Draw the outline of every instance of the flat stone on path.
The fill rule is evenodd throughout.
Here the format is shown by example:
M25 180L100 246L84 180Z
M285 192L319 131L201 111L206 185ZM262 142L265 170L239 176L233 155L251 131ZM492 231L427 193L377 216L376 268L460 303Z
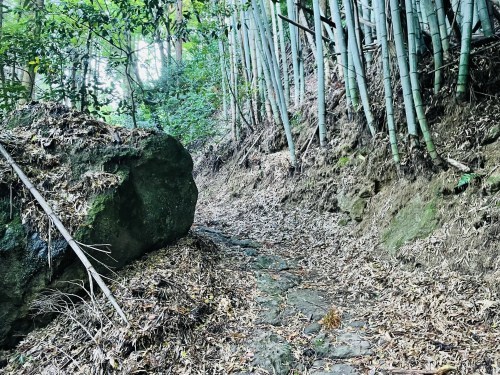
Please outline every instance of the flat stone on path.
M278 256L274 255L259 255L255 260L254 267L257 269L279 271L284 271L297 266L297 262L292 260L286 260Z
M262 292L266 293L270 295L278 295L285 292L290 289L296 286L300 283L300 278L292 274L286 272L282 272L278 274L272 274L265 272L256 272L257 284L257 288Z
M253 340L250 345L250 347L254 354L252 365L265 370L272 374L283 375L289 374L293 359L291 347L289 343L283 338L270 332L261 331L257 331Z
M333 359L344 359L367 355L372 355L371 346L369 342L361 338L362 337L355 333L344 333L338 337L337 341L345 344L340 346L333 348L329 357Z
M279 298L265 297L258 297L257 301L261 310L257 319L257 323L274 325L278 325L282 322L279 317L280 313L280 306L279 308L280 303Z
M319 333L321 330L321 325L318 323L316 322L309 325L304 328L304 333L308 335Z
M325 316L328 312L331 305L327 299L326 294L320 291L309 289L295 289L288 292L287 297L287 304L299 311L307 317L315 321L319 320Z
M335 346L330 338L327 337L326 333L321 333L312 340L312 348L321 358L342 359L347 359L372 354L371 346L370 343L357 334L348 332L340 335L337 339L335 343L341 344L339 346Z

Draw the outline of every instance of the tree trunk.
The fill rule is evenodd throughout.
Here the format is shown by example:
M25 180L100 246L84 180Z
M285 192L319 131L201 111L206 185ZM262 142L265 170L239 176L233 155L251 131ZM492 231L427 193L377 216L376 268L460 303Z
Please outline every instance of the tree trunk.
M483 31L484 36L488 37L493 35L493 29L489 11L488 9L487 0L476 0L477 6L478 15L481 22L481 26Z
M435 76L434 81L434 93L437 94L441 88L442 82L442 75L443 55L441 41L441 37L438 20L434 6L432 0L421 0L423 5L428 19L432 40L434 59L434 72Z
M0 40L2 39L3 33L3 17L4 5L4 1L0 0ZM0 62L0 82L3 89L5 86L6 80L5 75L5 71L3 62Z
M254 111L256 118L257 123L261 121L260 111L261 105L260 94L264 91L263 88L262 80L260 79L261 75L259 67L260 62L257 56L257 50L255 34L255 28L250 14L247 10L245 13L245 17L248 27L249 48L251 60L252 70L252 91Z
M183 41L182 41L184 29L183 20L183 13L182 8L183 10L182 0L177 0L176 7L176 17L177 35L175 45L176 62L181 65L182 59L182 51Z
M449 40L447 27L446 22L446 16L444 8L444 4L443 0L435 0L436 6L436 12L439 25L439 29L441 38L441 43L445 60L449 59Z
M23 74L22 83L26 91L25 100L29 102L34 99L35 95L34 88L35 88L36 64L33 62L36 61L37 56L32 56L31 63L28 63L26 68ZM43 21L42 12L44 8L44 0L36 0L33 11L34 17L34 37L35 43L40 41L42 26Z
M292 136L287 107L279 72L279 67L277 63L277 59L272 46L273 42L271 37L271 33L267 24L268 23L262 21L267 19L265 12L264 1L260 0L260 13L259 10L259 6L257 6L257 0L252 0L254 19L258 27L263 51L263 56L269 65L271 79L277 96L277 100L280 111L289 149L290 156L290 160L292 167L296 168L296 159L294 142Z
M253 94L252 96L253 87L251 53L250 49L249 34L248 32L249 24L247 13L244 9L246 5L246 0L242 0L241 5L243 6L240 10L240 20L241 26L240 31L242 40L241 45L242 54L244 59L244 73L246 90L245 91L246 105L252 127L255 128L256 123L256 119L253 102Z
M289 104L290 96L290 86L288 69L288 65L286 49L285 40L285 36L283 24L283 20L278 16L281 15L281 10L280 3L276 3L276 9L278 28L279 38L281 57L281 64L283 76L286 103Z
M417 69L416 39L413 13L412 0L405 0L405 4L407 19L408 41L410 78L414 103L417 116L424 138L427 148L432 160L436 161L439 159L431 137L423 105ZM437 30L438 34L439 36L439 30Z
M88 32L86 44L86 52L82 60L83 69L82 76L82 81L79 92L80 96L80 111L84 112L88 109L87 94L88 91L87 86L87 79L89 67L90 59L90 49L92 36L92 32L90 29Z
M273 39L273 43L275 54L276 56L280 56L279 46L278 35L278 31L276 17L276 8L274 4L273 0L267 0L268 2L270 12L269 14L271 18L272 31ZM278 66L280 66L280 62L278 58Z
M382 53L381 53L384 81L385 102L386 108L387 122L390 141L393 158L396 164L399 164L400 160L397 142L395 122L394 117L393 98L391 78L390 64L389 49L387 37L385 6L385 0L374 0L373 2L375 10L377 9L376 19L377 23L376 28L378 32L378 39L381 46Z
M238 110L239 91L238 60L238 51L242 50L238 44L239 40L236 33L237 28L236 15L237 10L235 0L231 0L231 4L235 7L230 17L229 23L230 27L230 45L231 67L231 90L233 94L232 101L234 106L233 119L233 139L237 142L240 138L240 114Z
M400 10L400 6L398 0L390 0L390 4L392 21L397 58L403 95L408 132L410 137L413 141L417 139L417 131L413 100L412 97L411 84L406 56L405 45L401 23Z
M298 37L297 28L291 24L289 24L290 39L292 55L293 78L294 80L294 105L298 106L300 98L300 68L298 48ZM290 20L296 21L296 12L295 5L293 0L287 0L287 15Z
M312 53L315 59L318 59L317 54L316 43L313 36L309 33L305 33L305 35L309 44ZM299 12L299 20L302 25L309 29L310 29L306 18L302 9L300 9ZM318 41L321 42L321 39Z
M326 144L325 108L325 77L324 60L322 36L321 14L319 0L313 0L314 17L316 48L317 81L318 97L317 96L318 108L318 124L320 144L323 148Z
M459 102L464 101L466 96L466 91L469 74L469 67L470 51L472 31L472 24L474 4L474 0L462 0L464 1L462 9L463 20L462 25L462 30L461 49L459 67L458 79L456 93L456 97Z
M360 95L364 111L365 116L369 130L372 136L375 136L376 132L374 118L371 111L365 75L361 60L361 52L358 47L355 32L355 23L353 18L354 14L350 0L344 0L344 4L346 17L346 22L348 30L348 45L352 55L352 59L354 67Z
M223 97L222 96L223 112L223 123L227 125L229 117L228 114L228 103L227 105L228 100L227 87L226 88L227 82L227 75L226 62L222 38L219 38L218 42L219 52L219 62L221 70L222 87L222 91Z
M369 6L369 1L367 0L362 0L362 16L364 20L369 21L371 20L371 10ZM364 25L363 23L364 32L365 44L371 45L372 44L371 27L369 26L365 23ZM368 69L371 65L372 59L372 54L371 52L366 52L365 54L367 67Z
M339 26L336 26L335 31L335 40L336 46L335 50L337 54L337 62L339 59L339 53L340 55L340 59L339 76L343 76L345 88L346 98L346 107L349 111L350 104L351 106L350 93L348 67L348 59L345 38L343 27ZM338 1L336 0L330 0L329 3L333 21L337 25L342 25L342 21Z

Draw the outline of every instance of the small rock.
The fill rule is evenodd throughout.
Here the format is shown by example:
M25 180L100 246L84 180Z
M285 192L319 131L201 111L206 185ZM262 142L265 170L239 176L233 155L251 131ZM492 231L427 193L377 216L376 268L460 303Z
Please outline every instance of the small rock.
M356 221L361 221L366 207L368 202L365 199L358 196L354 196L351 194L345 194L344 192L340 192L337 196L338 204L341 211L349 214L351 218Z
M279 306L280 302L278 300L270 298L258 298L257 300L262 310L259 314L257 319L257 323L264 324L268 324L276 326L281 324L281 319L279 318L280 310Z
M321 329L321 325L320 324L316 322L309 325L304 329L304 333L308 335L312 334L319 333Z
M265 272L256 272L257 286L259 290L265 293L272 295L277 295L283 293L299 284L300 278L287 272L283 272L273 277L269 273Z
M331 344L330 339L327 338L325 333L322 333L317 336L311 341L314 351L316 352L319 357L325 357L329 353L331 348Z
M249 248L259 248L263 246L259 243L255 241L253 241L249 239L239 239L235 237L231 237L229 240L232 245L237 246Z
M255 263L255 269L265 269L277 271L283 271L292 268L291 262L284 259L278 256L272 255L271 256L265 255L261 255L256 258Z
M296 290L289 291L287 295L287 301L288 305L294 308L313 320L317 321L326 315L329 309L330 305L324 292L307 289L294 289Z
M355 328L366 328L368 326L367 322L363 321L353 321L346 324L350 327Z
M253 257L257 256L258 253L256 249L252 248L246 248L248 249L244 249L244 253L246 256L250 256Z
M328 363L324 360L318 360L314 361L312 368L317 369L325 367L325 365Z
M317 354L316 353L313 349L309 348L308 348L303 351L303 355L306 357L313 357Z
M338 337L337 341L346 344L334 348L329 355L330 358L335 359L344 359L367 355L372 355L371 346L368 341L362 339L358 334L354 333L344 333Z

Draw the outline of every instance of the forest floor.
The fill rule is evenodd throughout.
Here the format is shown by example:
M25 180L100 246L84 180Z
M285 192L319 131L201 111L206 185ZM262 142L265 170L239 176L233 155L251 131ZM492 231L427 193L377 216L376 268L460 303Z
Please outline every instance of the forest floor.
M431 234L421 233L395 252L384 250L382 234L385 216L391 216L400 199L410 202L418 195L426 196L426 186L450 186L445 180L457 178L456 172L450 171L411 181L393 181L375 190L358 164L358 172L340 172L335 183L348 185L351 177L367 189L356 189L357 196L367 196L369 201L362 218L351 219L352 211L333 208L342 195L322 168L312 168L307 172L291 177L287 168L286 152L265 155L253 151L253 163L238 170L235 157L227 168L197 177L201 193L196 230L231 248L251 272L253 302L254 315L238 348L240 361L238 369L243 373L312 374L439 374L453 368L460 374L498 374L500 370L500 336L498 272L480 272L477 268L485 254L474 257L475 252L490 249L499 253L498 193L481 196L479 187L466 199L458 194L445 204L451 207L460 202L472 213L486 211L494 217L490 229L463 225L463 220L478 221L463 212L432 228ZM411 231L423 220L416 215L396 221L404 231ZM471 230L468 241L480 240L484 243L480 249L461 251ZM454 241L454 248L448 249L448 237L456 235L454 223L463 230ZM325 162L325 152L316 149L311 157ZM498 271L495 258L487 258L492 270ZM471 259L467 267L460 262L464 254ZM486 201L471 203L471 196L480 197ZM434 253L434 260L429 260L427 253ZM336 199L330 195L337 190Z
M28 335L15 349L3 355L1 374L307 374L311 375L392 374L442 374L455 367L458 374L498 374L500 370L500 297L498 285L499 193L484 181L434 198L436 186L442 192L454 187L461 174L450 170L410 179L394 178L378 183L365 171L371 160L348 153L349 164L340 166L334 150L312 150L303 172L291 175L285 151L266 153L253 149L245 163L239 163L249 150L248 145L221 163L221 153L211 152L196 157L196 178L200 193L196 217L191 233L174 245L152 253L119 272L113 290L130 320L128 328L107 317L114 313L102 298L76 305L56 293L41 306L41 312L63 312L53 323ZM495 173L497 163L494 143L482 168L487 176ZM398 251L383 247L394 226L402 225L403 235L397 231ZM341 200L363 197L362 211L352 209L360 204L343 204ZM416 206L418 210L401 217L397 214ZM413 237L404 237L414 226L420 229ZM433 214L430 221L420 217L430 210Z

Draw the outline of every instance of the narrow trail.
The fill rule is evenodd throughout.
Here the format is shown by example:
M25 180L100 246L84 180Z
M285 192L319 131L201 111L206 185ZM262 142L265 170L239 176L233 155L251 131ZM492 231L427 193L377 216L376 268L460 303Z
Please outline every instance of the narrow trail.
M364 373L357 369L360 359L373 354L373 339L367 332L368 322L356 312L356 306L335 294L339 291L331 284L336 282L320 273L324 267L328 267L321 255L330 256L325 250L340 247L335 235L337 215L298 210L285 213L279 206L258 205L248 210L237 200L221 205L210 202L203 202L203 197L198 209L198 215L195 225L195 233L209 238L217 244L229 250L234 256L239 257L244 271L251 272L255 283L254 290L247 295L253 300L253 318L245 338L236 349L239 357L244 359L244 363L236 373L245 374L287 374L291 373L310 374L352 375Z
M252 183L262 174L260 170L226 168L217 173L199 174L196 182L200 192L194 224L190 233L176 243L151 253L119 271L112 289L132 324L128 328L115 324L112 308L101 297L76 306L57 294L44 298L41 313L56 307L63 312L46 327L33 331L13 350L0 355L0 374L231 374L336 375L445 374L450 367L456 368L455 374L497 375L500 367L500 327L498 278L456 272L442 264L433 267L391 255L380 247L377 216L363 218L363 227L355 220L347 221L341 210L318 210L315 198L324 207L331 195L327 187L318 199L314 190L300 190L309 180L304 176L289 177L283 164L273 163L266 181L259 186ZM415 253L422 245L422 239L406 244L405 251ZM434 233L430 243L438 252L442 243ZM386 189L387 199L392 199L391 194L400 184ZM329 186L319 179L316 186ZM285 196L298 198L287 202Z
M367 322L345 315L341 323L339 312L325 288L317 287L313 276L309 274L301 263L305 257L295 257L276 255L272 243L231 236L230 232L216 229L220 224L213 227L197 226L194 232L198 235L208 237L215 243L228 249L236 256L240 257L244 267L252 273L256 284L256 293L252 297L256 308L253 327L247 338L238 350L249 366L247 370L238 372L242 374L262 373L287 374L292 370L310 374L353 375L359 373L351 363L351 359L372 354L371 345L365 334ZM334 327L335 335L331 334Z

